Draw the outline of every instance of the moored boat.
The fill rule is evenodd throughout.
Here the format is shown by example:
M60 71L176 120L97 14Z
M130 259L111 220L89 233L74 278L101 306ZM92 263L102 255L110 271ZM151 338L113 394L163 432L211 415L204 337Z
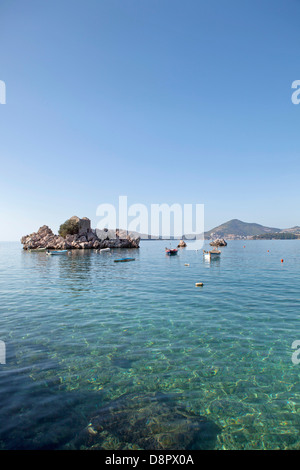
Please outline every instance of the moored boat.
M220 257L221 251L216 249L212 249L214 250L207 251L203 250L203 254L206 259L218 259Z
M51 251L49 251L48 249L46 252L47 255L58 255L63 254L68 252L68 250Z
M114 262L126 262L133 261L136 259L134 258L122 258L120 259L115 259Z
M45 252L46 250L46 248L31 248L27 250L30 252Z
M165 251L168 256L172 256L177 255L178 251L178 249L170 249L166 248Z

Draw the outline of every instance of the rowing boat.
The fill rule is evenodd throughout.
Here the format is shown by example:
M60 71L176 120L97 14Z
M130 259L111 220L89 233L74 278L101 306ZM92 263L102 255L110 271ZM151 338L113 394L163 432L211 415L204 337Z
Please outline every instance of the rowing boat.
M221 251L216 249L212 249L214 250L207 251L203 250L204 257L207 259L218 259L220 257Z
M176 249L170 249L166 248L165 251L168 256L172 256L177 255L178 250Z
M46 254L49 255L58 255L63 254L68 252L68 250L62 250L58 251L46 251Z
M33 249L28 249L29 252L45 252L46 250L46 248L31 248Z
M120 258L122 259L117 259L113 261L115 262L126 262L133 261L136 259L134 258Z

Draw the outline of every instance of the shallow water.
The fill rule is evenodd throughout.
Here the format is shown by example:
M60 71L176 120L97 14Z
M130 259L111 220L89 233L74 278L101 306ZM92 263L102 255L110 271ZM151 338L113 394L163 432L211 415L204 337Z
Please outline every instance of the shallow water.
M300 241L283 241L231 241L222 251L221 260L204 261L202 253L181 249L177 257L166 257L164 253L165 241L142 241L140 249L99 254L91 251L74 251L71 255L47 256L43 253L28 253L23 251L18 243L0 243L0 340L5 341L7 350L6 365L0 365L0 449L33 448L77 448L88 445L77 438L103 406L116 403L120 397L133 396L137 412L145 397L158 393L193 415L206 418L220 430L208 444L216 449L300 449L300 383L299 378L300 366L292 363L292 342L300 339L299 326ZM118 426L119 414L111 412L109 433L101 439L101 448L135 448L135 442L117 442L113 429ZM115 264L112 260L120 255L136 257L136 262ZM195 287L195 282L204 282L204 287ZM130 420L131 407L124 416Z

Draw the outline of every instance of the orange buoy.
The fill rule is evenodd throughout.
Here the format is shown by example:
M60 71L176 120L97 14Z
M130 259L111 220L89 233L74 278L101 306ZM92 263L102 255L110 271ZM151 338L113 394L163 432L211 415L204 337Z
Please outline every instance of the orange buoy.
M281 263L285 262L283 261L285 260L281 259Z

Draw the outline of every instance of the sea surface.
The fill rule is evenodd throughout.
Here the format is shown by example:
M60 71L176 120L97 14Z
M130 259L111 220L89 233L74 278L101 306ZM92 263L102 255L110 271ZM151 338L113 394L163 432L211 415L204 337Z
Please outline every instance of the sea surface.
M300 366L292 362L292 343L300 338L300 240L275 241L229 241L218 260L204 261L202 251L180 250L178 256L168 258L163 250L171 243L164 241L142 241L139 250L116 250L101 254L86 250L74 251L69 255L51 256L23 251L19 243L0 243L0 340L6 344L6 364L0 364L0 449L140 449L158 445L162 448L263 449L300 449ZM136 257L134 262L113 263L120 256ZM195 282L203 282L203 287L195 287Z

